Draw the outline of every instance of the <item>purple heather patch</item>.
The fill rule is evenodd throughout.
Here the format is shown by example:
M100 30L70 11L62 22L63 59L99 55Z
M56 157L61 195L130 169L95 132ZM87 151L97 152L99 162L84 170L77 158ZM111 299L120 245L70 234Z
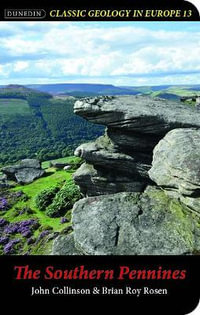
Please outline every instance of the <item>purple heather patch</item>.
M32 237L31 237L27 239L27 244L29 245L34 243L35 241L36 240Z
M0 218L0 227L2 227L9 223L9 222L4 219L5 218Z
M7 234L11 234L20 233L25 237L29 237L31 235L31 231L30 229L37 221L33 219L28 219L30 220L19 221L21 222L12 223L8 225L4 228L4 233Z
M60 221L61 224L63 224L67 222L68 220L64 217L62 217Z
M14 239L12 240L4 246L4 253L6 254L10 254L12 252L14 245L20 242L20 239Z
M31 236L32 233L31 232L28 228L27 230L22 233L22 236L27 238Z
M40 240L50 233L49 230L45 230L43 231L42 231L38 238L38 242Z
M23 192L21 191L19 191L16 193L16 197L21 197L23 194Z
M6 237L0 237L0 244L3 244L4 245L8 243L9 241L9 237L5 236Z
M2 197L0 197L0 210L4 211L8 209L8 202L6 198Z

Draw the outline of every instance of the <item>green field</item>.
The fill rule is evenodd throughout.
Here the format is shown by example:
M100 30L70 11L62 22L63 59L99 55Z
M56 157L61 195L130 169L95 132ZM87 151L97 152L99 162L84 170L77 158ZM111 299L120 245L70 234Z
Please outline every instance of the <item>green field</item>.
M42 162L42 168L45 169L46 169L50 167L50 163L53 162L59 162L71 164L76 164L81 162L81 158L73 156L68 156L70 157L65 157L52 160Z
M47 216L44 212L36 208L35 202L35 198L37 194L44 190L54 186L61 185L66 181L69 181L72 177L73 171L68 171L62 170L56 171L55 168L50 168L49 165L51 161L44 161L42 164L42 168L45 169L46 176L42 177L27 185L18 185L11 191L23 191L30 199L25 202L19 202L15 204L13 208L12 208L5 214L4 218L9 220L11 222L16 222L23 219L27 219L27 215L23 215L19 217L13 217L13 210L17 207L22 208L26 206L30 207L35 213L30 217L36 217L42 225L48 225L52 227L54 231L60 231L64 226L69 224L60 224L60 218L51 218ZM71 157L66 157L53 160L59 162L65 162L71 164L75 164L80 163L81 159L74 156L69 156Z
M32 114L31 113L31 111L27 101L26 100L18 99L0 99L0 110L1 116L8 116L23 115L23 116Z
M169 87L169 88L157 91L151 93L151 96L154 97L158 96L163 93L167 93L176 95L180 97L187 96L189 96L200 95L200 91L196 90L190 90L185 87L179 87L173 86L175 87Z
M4 215L0 217L5 219L11 223L21 222L22 221L31 219L35 219L39 222L39 227L33 232L32 238L37 239L40 235L42 231L50 230L51 233L56 232L62 232L63 230L71 225L71 211L68 211L65 217L69 220L65 223L61 223L61 218L52 218L46 215L45 211L41 211L37 208L35 200L38 193L51 187L58 186L62 187L64 183L72 179L72 173L61 170L62 171L56 171L50 168L46 172L46 176L39 179L30 184L22 186L19 185L10 191L16 192L21 191L28 196L28 200L24 201L20 201L16 202L12 208L7 211ZM27 251L32 255L47 255L51 253L53 239L47 240L48 235L37 242L32 245L28 245L25 238L22 238L20 234L16 234L11 238L17 238L21 240L21 244L20 255L26 253ZM19 216L19 211L25 208L31 209L31 213L29 214L26 212L20 215ZM0 255L3 254L3 248L0 244Z
M42 166L45 170L45 175L31 183L26 185L21 185L17 184L15 187L8 190L11 194L18 192L22 192L26 198L18 199L9 210L1 213L0 216L11 224L31 219L36 219L39 225L32 235L35 240L39 239L41 232L49 230L51 234L54 233L67 233L66 228L71 229L71 210L66 210L66 213L58 217L51 217L47 215L46 210L40 210L37 206L36 201L36 197L42 192L54 187L59 187L59 189L66 187L70 187L74 170L64 171L66 170L57 170L54 168L49 166L50 161L45 161ZM24 238L19 234L14 234L11 239L17 238L20 239L20 254L26 253L28 251L31 255L40 254L49 254L51 251L53 239L48 240L48 235L32 245L28 245L26 238ZM74 156L58 159L55 161L70 163L75 165L79 165L81 159ZM64 216L67 220L64 224L60 221ZM0 255L3 254L3 248L0 244ZM23 209L27 209L24 212Z
M50 168L47 172L47 176L41 178L37 180L30 184L22 186L18 186L12 189L14 191L22 191L29 197L28 201L23 202L21 201L17 203L8 211L5 213L4 218L11 222L15 222L24 220L32 218L37 218L40 224L44 226L48 226L52 227L54 231L59 231L63 229L67 224L60 224L60 218L51 218L46 215L45 212L41 211L36 207L35 202L35 198L37 194L45 189L58 185L62 185L66 181L71 179L71 173L64 171L54 171ZM14 214L16 208L22 208L25 207L29 207L35 212L29 215L25 214L20 215L20 217L15 217Z

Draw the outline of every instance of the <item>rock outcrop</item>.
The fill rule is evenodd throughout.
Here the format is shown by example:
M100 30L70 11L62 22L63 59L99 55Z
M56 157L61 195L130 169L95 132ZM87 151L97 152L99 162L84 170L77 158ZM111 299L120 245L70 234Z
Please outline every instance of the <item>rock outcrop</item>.
M3 175L0 175L0 188L9 188L13 186L9 183L9 182L7 177L4 173Z
M110 139L106 134L96 140L95 142L84 144L78 147L75 152L75 155L81 157L87 161L87 163L79 169L74 175L74 179L78 184L80 186L83 193L89 196L109 193L113 193L122 191L126 191L125 185L129 191L142 191L146 185L150 182L148 171L150 167L151 160L151 156L142 152L128 153L124 151L120 152L113 142Z
M157 188L149 187L143 194L125 192L107 196L90 197L81 200L76 203L73 210L73 215L74 237L77 247L81 249L84 254L97 255L142 255L162 255L185 254L194 252L196 250L200 250L200 236L198 233L198 226L196 217L192 217L181 203L167 197L163 191Z
M26 184L30 183L34 180L44 175L44 171L41 167L41 163L36 159L25 159L21 161L20 162L20 163L16 165L3 167L1 170L7 177L7 179L16 181L21 184Z
M195 115L196 110L183 104L169 101L163 99L144 96L122 96L112 97L107 97L98 97L90 99L84 99L76 102L74 108L74 112L84 118L94 123L106 125L110 128L114 128L127 131L133 131L140 134L144 134L157 135L159 138L163 136L172 129L184 127L184 128L195 127L200 128L200 119L199 115Z
M75 254L108 255L133 255L192 254L200 251L200 193L199 149L200 137L200 115L197 109L183 104L141 96L119 96L115 97L101 97L80 100L75 103L74 109L77 114L94 123L106 125L107 129L104 136L91 143L80 145L74 153L87 161L74 173L74 179L80 187L85 198L76 202L73 208L72 222L74 231L68 243L66 239L57 239L54 244L54 254Z
M181 127L187 128L191 127L200 128L200 116L196 114L198 110L179 103L171 102L158 98L153 99L149 97L140 96L119 96L117 97L101 97L97 98L80 100L75 103L74 109L75 113L94 123L103 124L107 126L106 134L99 138L94 142L81 145L75 150L75 155L79 156L86 160L86 164L74 174L74 178L84 194L88 196L106 194L126 191L135 192L143 191L146 186L152 183L149 177L148 172L151 167L153 149L156 145L164 136L170 130Z
M144 193L134 193L128 192L84 198L77 202L73 209L73 217L72 219L74 231L72 234L65 236L60 236L55 240L52 255L152 255L176 255L191 254L200 251L200 233L199 228L200 218L194 214L191 214L185 206L179 201L169 197L161 189L154 187L148 187Z
M200 130L192 129L176 129L169 132L158 144L154 149L152 167L149 172L149 175L156 184L164 188L171 195L178 198L194 210L200 213Z

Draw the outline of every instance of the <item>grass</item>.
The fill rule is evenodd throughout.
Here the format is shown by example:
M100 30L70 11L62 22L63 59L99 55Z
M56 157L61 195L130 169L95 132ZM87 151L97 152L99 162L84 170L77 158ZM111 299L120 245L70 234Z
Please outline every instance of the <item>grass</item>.
M165 93L174 94L181 97L184 96L190 96L199 95L200 93L200 91L194 90L188 90L187 88L183 87L179 87L173 86L175 87L171 87L166 89L156 91L152 93L151 94L152 97L154 97L158 96L163 93Z
M76 164L81 162L81 158L73 156L68 156L70 157L65 157L51 160L42 162L42 168L44 169L48 169L50 166L50 162L54 161L55 162L59 162L71 164Z
M27 101L26 100L18 99L0 99L0 115L3 116L12 116L17 114L22 115L30 115L31 113L30 108Z
M46 215L45 212L41 211L36 207L35 202L35 198L37 194L43 190L60 184L61 185L66 181L71 179L72 174L63 170L53 172L53 169L49 169L45 172L47 176L40 178L36 180L32 183L27 185L21 185L16 187L11 190L14 191L22 191L29 197L28 201L20 201L15 204L3 217L11 222L15 222L25 220L29 218L38 218L40 225L52 227L54 231L60 231L70 223L60 224L60 218L51 218ZM29 215L25 213L19 216L15 217L14 213L16 208L22 209L24 207L28 207L32 209L34 213Z
M44 211L39 210L36 206L35 199L38 194L39 193L44 190L56 186L62 186L66 182L72 179L73 171L57 170L53 167L49 167L51 161L46 161L42 163L42 168L45 169L46 176L44 176L27 185L18 185L10 190L13 191L22 191L30 198L26 201L19 201L15 203L13 207L5 213L4 218L10 222L15 222L24 220L32 218L37 218L42 226L46 227L50 227L55 231L53 232L58 232L70 224L69 222L62 224L60 222L60 218L51 218L46 215ZM60 158L53 161L61 162L65 162L71 164L75 164L80 163L81 159L78 157L72 156ZM22 209L24 208L27 207L34 211L32 214L25 213L21 215L17 215L17 209ZM68 212L66 217L69 217ZM38 231L35 232L38 233Z
M71 226L71 210L67 211L65 215L67 219L67 223L61 223L61 217L57 218L52 218L46 215L44 210L43 212L37 208L35 200L37 195L42 191L49 188L54 186L58 186L62 187L62 185L67 183L70 179L71 182L73 171L56 170L54 167L45 169L46 176L44 176L27 185L18 185L15 187L8 190L15 192L22 191L28 198L23 199L19 200L14 204L12 208L2 214L1 218L2 217L11 223L19 222L30 219L37 219L39 224L36 230L32 231L32 236L31 236L34 241L33 243L28 244L27 239L20 234L15 234L10 236L10 240L16 238L20 239L20 243L16 244L14 248L16 254L22 255L27 253L31 255L47 255L51 254L53 240L52 238L48 239L49 234L40 239L38 238L43 231L49 230L50 236L54 232L69 233L64 229ZM75 163L77 161L76 157L68 157L67 160ZM0 245L0 255L4 255L4 245ZM27 209L24 213L20 214L22 209Z

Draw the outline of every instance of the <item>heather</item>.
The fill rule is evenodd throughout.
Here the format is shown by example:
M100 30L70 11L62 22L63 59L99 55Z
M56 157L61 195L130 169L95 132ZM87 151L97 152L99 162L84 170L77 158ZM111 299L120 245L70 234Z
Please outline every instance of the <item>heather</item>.
M0 187L0 254L5 255L36 255L50 254L53 242L55 238L60 233L69 233L70 229L66 229L71 226L71 210L75 201L81 196L78 188L74 183L72 179L73 170L68 171L60 170L50 167L50 162L46 162L42 165L45 169L45 176L34 181L30 184L23 185L17 184L13 187L2 189ZM65 160L75 164L77 158L73 157ZM57 214L52 216L48 214L49 207ZM76 162L80 163L80 158Z
M3 210L4 211L8 209L8 200L6 198L2 197L0 199L0 210L2 211Z

